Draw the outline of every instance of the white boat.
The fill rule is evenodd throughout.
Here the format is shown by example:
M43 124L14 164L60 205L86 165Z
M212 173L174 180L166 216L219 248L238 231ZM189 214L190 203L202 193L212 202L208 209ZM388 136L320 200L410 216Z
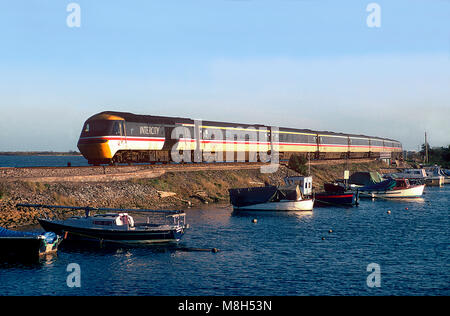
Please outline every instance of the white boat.
M310 198L304 198L298 185L292 185L290 186L281 186L283 187L272 186L248 188L230 189L230 201L236 211L313 211L314 199Z
M395 173L394 175L399 178L412 179L417 180L421 180L425 181L425 180L428 176L424 168L421 169L404 169L403 172L399 173Z
M417 181L418 180L430 186L441 186L445 183L450 183L450 177L446 176L446 174L437 166L432 167L427 167L419 169L404 169L403 172L394 174L391 176L398 178L404 178L409 180L413 180Z
M313 211L314 201L313 199L302 199L296 201L282 200L275 202L260 203L246 206L234 207L235 210L246 211Z
M395 179L396 183L396 186L390 190L378 191L360 191L360 197L383 198L417 198L422 196L424 190L425 184L413 185L410 184L408 179Z

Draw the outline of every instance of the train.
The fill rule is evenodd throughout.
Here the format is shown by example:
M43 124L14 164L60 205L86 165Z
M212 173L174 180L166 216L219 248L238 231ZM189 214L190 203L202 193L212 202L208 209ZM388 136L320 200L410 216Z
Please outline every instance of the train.
M401 142L387 138L304 129L273 127L262 124L243 124L224 122L196 120L188 118L145 115L140 115L126 112L105 111L89 117L84 123L77 145L80 152L92 165L131 163L209 162L220 161L269 161L275 151L280 161L287 160L293 155L307 156L312 159L388 158L393 159L401 159L403 150Z

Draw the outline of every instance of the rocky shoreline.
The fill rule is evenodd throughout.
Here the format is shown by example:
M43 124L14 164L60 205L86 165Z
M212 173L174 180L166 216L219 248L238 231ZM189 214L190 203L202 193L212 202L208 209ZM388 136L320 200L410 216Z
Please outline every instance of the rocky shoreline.
M26 209L17 209L16 204L22 203L37 204L124 208L171 209L182 209L210 203L228 203L228 189L232 188L254 186L262 186L266 183L277 185L282 183L285 176L300 175L284 166L280 166L277 172L269 174L261 173L259 168L232 170L210 170L166 172L154 177L137 176L127 180L87 182L53 181L45 182L27 181L27 177L7 180L0 178L0 226L7 228L15 228L26 225L36 224L38 218L45 215L60 218L75 214L64 210L44 214L42 210ZM311 174L313 178L314 187L319 190L324 182L339 178L343 175L344 165L321 165L311 167ZM348 166L351 171L364 170L374 170L379 171L384 165L378 162L355 163ZM26 173L25 169L21 171Z

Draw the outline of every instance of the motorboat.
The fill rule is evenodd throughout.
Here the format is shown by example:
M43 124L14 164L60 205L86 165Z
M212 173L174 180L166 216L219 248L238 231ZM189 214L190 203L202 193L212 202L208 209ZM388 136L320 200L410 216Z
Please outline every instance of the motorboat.
M342 183L324 183L324 191L315 194L315 206L353 206L359 204L359 190L354 191L350 190Z
M420 184L414 185L410 184L409 179L401 179L397 178L391 180L395 181L395 186L391 187L380 188L374 189L360 188L360 197L381 198L414 198L421 197L424 190L425 184Z
M170 242L178 242L184 234L186 228L185 219L185 213L181 211L134 209L117 209L105 208L73 207L49 205L39 205L21 204L17 206L55 208L63 208L75 210L85 210L85 216L73 216L64 220L40 218L38 220L41 226L47 231L52 231L62 235L65 240L94 240L104 242L135 244ZM137 221L128 213L137 212L145 214L145 220L141 221ZM100 213L93 215L90 214L93 210ZM114 213L101 213L103 212L116 212Z
M288 186L271 186L247 188L229 189L230 201L233 206L235 211L312 211L314 204L314 198L305 198L302 194L298 185L292 185Z
M313 194L312 185L313 179L312 181L312 176L288 176L283 179L285 183L286 186L297 185L298 185L303 196L310 196Z
M443 186L445 182L446 183L450 183L450 177L446 176L446 175L441 169L438 165L433 167L428 167L424 168L426 172L427 175L426 184L430 186Z
M35 232L15 231L0 227L0 258L11 259L32 259L30 260L38 259L43 255L56 252L60 243L63 239L53 232Z
M410 184L425 184L427 180L428 176L424 168L407 168L405 169L404 169L400 172L393 173L388 176L392 178L407 179L409 180Z

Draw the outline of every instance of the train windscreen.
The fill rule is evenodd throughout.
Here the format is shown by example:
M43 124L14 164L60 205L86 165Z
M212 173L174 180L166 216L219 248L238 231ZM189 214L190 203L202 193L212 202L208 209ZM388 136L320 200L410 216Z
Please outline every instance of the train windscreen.
M112 135L116 135L121 136L121 121L101 120L95 120L93 121L89 121L84 124L82 132L80 137L101 136Z

